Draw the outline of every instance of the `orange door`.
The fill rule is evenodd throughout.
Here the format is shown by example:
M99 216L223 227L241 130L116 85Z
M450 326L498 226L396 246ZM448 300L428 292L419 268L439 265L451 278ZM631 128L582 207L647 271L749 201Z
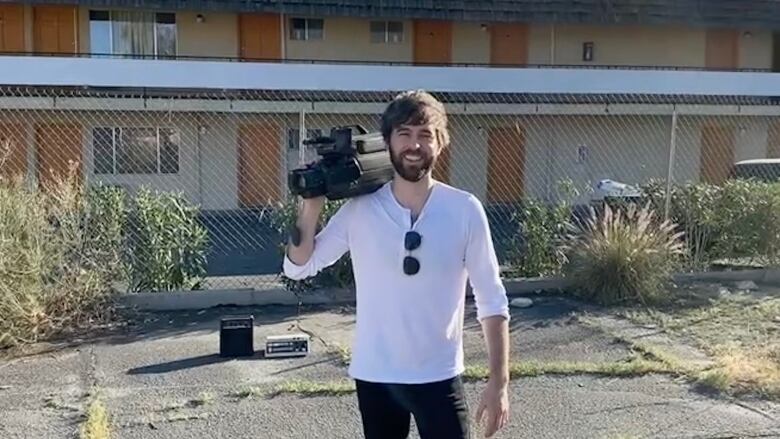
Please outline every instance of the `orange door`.
M280 16L277 14L241 14L239 18L240 57L246 59L271 60L277 60L281 59L281 33Z
M496 23L491 25L491 64L498 65L523 65L527 64L528 54L528 28L525 24L505 23Z
M27 172L27 155L26 134L22 124L14 123L0 123L0 176L12 179L20 176L24 177Z
M738 67L738 35L737 31L728 29L709 29L706 33L705 64L707 68L718 69L734 69Z
M520 125L515 126L489 128L488 154L487 197L489 203L511 203L519 201L524 194L525 144L525 131Z
M0 5L0 51L5 52L25 52L24 35L24 12L23 5L5 5Z
M773 119L769 126L768 130L767 149L767 158L780 158L780 119Z
M450 182L450 171L451 153L452 145L448 145L440 154L438 158L435 166L432 172L432 177L437 180L449 184Z
M52 123L36 126L35 139L37 156L38 174L39 181L45 186L67 177L72 166L76 167L77 178L81 176L81 166L82 134L80 125L69 123Z
M424 20L418 20L414 22L414 42L413 55L415 63L424 64L447 64L451 62L452 56L452 24L448 21Z
M249 123L239 126L238 185L240 207L261 207L281 200L282 188L281 172L282 168L281 134L282 130L278 124L269 121Z
M700 155L701 177L702 181L707 183L716 184L721 183L727 179L734 161L734 129L731 127L721 126L714 123L703 125L701 137L701 150Z
M76 26L77 20L77 10L75 6L35 6L33 9L34 21L34 51L41 53L72 54L77 52Z

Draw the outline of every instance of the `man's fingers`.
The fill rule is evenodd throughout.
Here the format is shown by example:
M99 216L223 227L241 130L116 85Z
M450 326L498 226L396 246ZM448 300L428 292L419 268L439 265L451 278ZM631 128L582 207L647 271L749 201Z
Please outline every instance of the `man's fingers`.
M476 417L477 423L481 423L485 409L485 404L484 402L480 402L479 406L476 413Z
M508 410L506 411L504 411L501 417L501 421L499 429L503 429L508 423L509 418L509 414Z
M487 424L485 428L485 437L491 437L497 430L499 420L498 415L495 410L488 410L488 415Z

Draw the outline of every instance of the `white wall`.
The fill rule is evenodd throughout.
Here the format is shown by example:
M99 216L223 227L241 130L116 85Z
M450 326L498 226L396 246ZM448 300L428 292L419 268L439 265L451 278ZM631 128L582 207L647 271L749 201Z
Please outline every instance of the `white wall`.
M451 128L451 161L450 168L451 172L450 179L451 184L472 193L483 201L486 195L488 156L488 141L485 126L486 121L478 117L457 117L450 118Z
M199 184L201 201L205 209L234 209L238 207L238 146L236 141L238 134L236 120L228 116L211 116L200 124L206 129L200 138L200 156L201 163Z

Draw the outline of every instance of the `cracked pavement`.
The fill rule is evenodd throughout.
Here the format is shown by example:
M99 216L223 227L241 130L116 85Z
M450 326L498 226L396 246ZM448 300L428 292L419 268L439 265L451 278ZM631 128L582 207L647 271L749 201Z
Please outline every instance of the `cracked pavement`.
M252 358L228 359L219 358L219 318L224 315L253 314L255 349L261 349L265 336L287 332L295 321L295 307L263 307L255 308L217 308L197 312L141 313L131 326L119 332L100 335L40 355L0 361L0 408L4 415L0 427L1 438L76 438L88 392L95 387L106 402L114 438L250 437L275 438L361 438L359 415L354 395L305 397L294 395L240 398L236 393L293 379L320 381L348 380L344 366L316 339L312 341L313 353L302 359L265 359L260 352ZM511 417L509 425L495 438L689 438L780 437L780 405L763 401L736 401L701 393L671 376L651 375L635 378L618 378L578 375L523 378L513 381L510 388ZM629 356L629 347L597 329L581 324L570 315L579 306L562 298L540 297L532 308L512 310L512 356L514 360L565 361L618 361ZM347 307L309 307L301 317L301 326L334 345L349 346L354 325L354 309ZM471 303L466 316L465 352L467 364L486 365L486 349ZM475 410L483 383L471 382L466 384L471 411ZM475 426L475 437L482 437L481 430Z

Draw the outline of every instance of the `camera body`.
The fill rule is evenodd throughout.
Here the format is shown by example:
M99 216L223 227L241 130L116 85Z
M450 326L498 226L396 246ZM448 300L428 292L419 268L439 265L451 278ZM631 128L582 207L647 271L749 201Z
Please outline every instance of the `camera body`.
M381 133L369 133L361 126L332 127L330 135L312 138L304 140L303 144L314 146L320 158L318 161L290 171L288 175L288 183L291 193L307 199L325 195L328 200L344 199L373 192L392 179L394 172L390 156Z

